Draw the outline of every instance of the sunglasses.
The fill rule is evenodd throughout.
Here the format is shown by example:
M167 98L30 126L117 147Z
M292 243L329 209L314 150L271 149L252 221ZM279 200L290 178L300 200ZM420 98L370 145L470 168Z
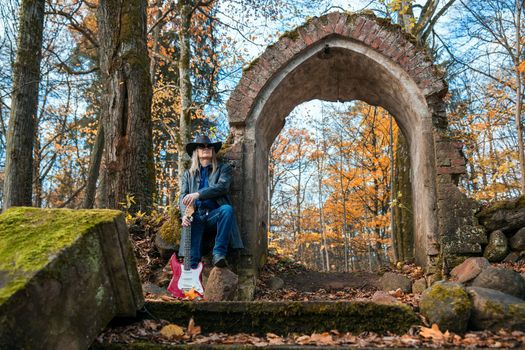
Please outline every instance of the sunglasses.
M213 148L213 145L209 144L200 144L196 147L199 149L206 149Z

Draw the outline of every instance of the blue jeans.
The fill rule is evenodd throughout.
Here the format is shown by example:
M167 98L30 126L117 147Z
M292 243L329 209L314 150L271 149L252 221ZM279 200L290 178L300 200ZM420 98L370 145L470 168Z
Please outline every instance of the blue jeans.
M201 249L202 245L202 240L205 229L216 227L217 231L215 239L215 244L212 253L214 255L226 256L232 230L235 220L233 209L231 205L225 204L213 210L198 210L195 212L191 226L191 264L192 268L196 268L201 259L202 255Z

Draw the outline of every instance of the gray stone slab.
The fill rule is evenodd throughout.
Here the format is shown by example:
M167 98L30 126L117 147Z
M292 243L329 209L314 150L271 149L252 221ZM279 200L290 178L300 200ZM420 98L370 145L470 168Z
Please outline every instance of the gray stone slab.
M0 215L0 266L2 285L0 292L0 349L18 348L37 349L85 349L114 316L135 316L136 312L144 303L139 278L127 229L121 212L108 210L85 210L13 208Z

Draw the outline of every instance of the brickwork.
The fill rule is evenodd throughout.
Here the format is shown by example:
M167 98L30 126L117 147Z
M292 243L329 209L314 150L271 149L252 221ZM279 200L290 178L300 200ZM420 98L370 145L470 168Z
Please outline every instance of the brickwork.
M227 105L231 124L243 123L259 92L266 82L282 67L283 63L287 61L310 45L328 36L337 35L364 43L380 53L390 58L407 72L426 96L437 95L442 98L448 89L443 77L443 72L439 72L433 64L429 55L424 48L417 47L413 37L402 31L400 27L391 23L387 20L380 19L371 14L359 14L331 13L320 18L314 18L304 25L291 32L285 33L276 44L271 46L245 70L241 81L230 97Z
M244 70L242 78L227 103L231 131L225 156L231 160L235 173L233 198L238 211L240 227L247 247L244 256L253 267L246 281L253 281L253 272L263 263L266 250L266 211L267 157L270 146L284 124L284 119L297 104L316 98L335 101L363 100L371 104L381 105L393 114L411 146L412 180L415 207L414 222L416 235L415 250L416 261L435 272L440 269L443 236L451 239L471 210L459 211L458 208L470 208L470 204L457 188L457 178L465 172L465 159L461 152L461 144L437 135L446 135L447 123L443 99L447 91L447 85L443 78L444 73L434 65L426 49L417 45L415 39L393 24L370 13L332 13L318 18L310 19L303 25L285 34ZM449 198L455 201L455 209L443 204ZM442 222L451 214L458 215L457 220Z

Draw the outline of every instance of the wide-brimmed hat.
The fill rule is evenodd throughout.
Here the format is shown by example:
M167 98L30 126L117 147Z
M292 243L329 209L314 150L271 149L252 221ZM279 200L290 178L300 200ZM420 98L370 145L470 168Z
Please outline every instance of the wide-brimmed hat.
M211 142L211 141L208 136L204 135L198 135L193 142L188 143L185 147L187 152L190 157L192 156L194 150L198 148L198 146L203 145L212 145L216 153L219 151L222 146L222 142Z

